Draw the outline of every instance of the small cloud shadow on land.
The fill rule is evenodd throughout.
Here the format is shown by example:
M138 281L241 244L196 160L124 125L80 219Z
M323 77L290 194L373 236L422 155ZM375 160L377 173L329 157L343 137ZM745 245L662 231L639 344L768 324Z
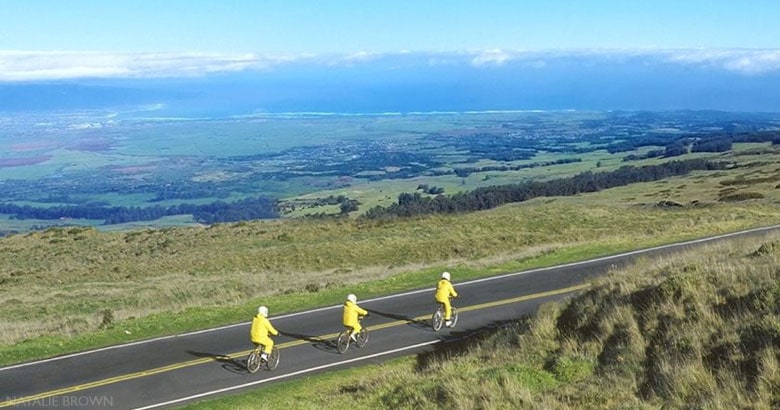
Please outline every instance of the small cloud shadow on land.
M419 320L413 317L374 310L370 309L365 309L370 313L389 318L408 322L408 325L420 329L424 329L428 330L433 331L429 320Z
M338 352L335 340L329 340L314 336L300 334L288 332L283 331L279 330L280 334L297 339L306 341L311 343L314 348L330 353L338 354Z
M233 358L226 355L188 350L186 353L199 358L210 358L219 363L221 363L221 367L229 371L236 373L249 373L246 369L246 358Z

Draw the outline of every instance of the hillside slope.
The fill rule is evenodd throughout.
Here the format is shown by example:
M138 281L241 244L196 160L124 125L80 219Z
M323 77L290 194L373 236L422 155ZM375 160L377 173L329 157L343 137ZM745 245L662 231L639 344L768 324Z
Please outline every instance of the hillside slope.
M567 301L543 306L537 317L509 323L465 341L445 344L435 352L386 364L345 371L265 388L245 395L201 403L195 408L275 408L292 405L297 408L319 408L348 398L359 408L552 409L641 409L645 408L772 409L780 408L780 285L777 266L780 261L780 235L718 244L657 260L644 260L631 267L613 272L595 282L590 290Z

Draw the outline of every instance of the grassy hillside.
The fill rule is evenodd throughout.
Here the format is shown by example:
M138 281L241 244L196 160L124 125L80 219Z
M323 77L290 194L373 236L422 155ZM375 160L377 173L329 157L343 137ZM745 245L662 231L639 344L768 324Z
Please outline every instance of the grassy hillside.
M536 317L485 330L475 339L441 346L437 351L384 364L337 372L260 388L248 394L208 401L189 407L199 409L326 408L337 402L349 402L354 408L557 409L653 409L657 408L770 409L780 408L780 285L777 268L780 263L780 234L764 238L732 241L669 257L643 261L596 280L590 290L568 301L544 305Z
M476 213L456 215L437 215L401 220L365 221L347 218L327 220L307 219L247 222L200 227L104 232L86 227L64 227L0 238L0 365L8 363L155 336L248 320L258 303L270 304L276 313L338 303L346 292L358 292L362 297L428 286L438 270L449 269L463 279L567 262L637 248L778 223L780 216L776 147L765 144L735 144L733 152L718 155L739 165L726 171L702 171L661 181L635 184L571 197L545 198ZM601 169L612 169L623 163L602 159ZM419 180L398 180L412 192ZM379 196L383 187L366 191Z
M774 202L780 201L780 191L777 187L780 180L780 147L767 143L735 143L731 151L723 153L692 153L671 159L683 159L704 158L715 161L723 161L735 164L735 168L722 172L697 171L688 176L677 177L655 182L634 184L609 190L602 195L565 197L557 199L568 202L597 201L611 205L622 204L654 204L661 200L670 200L682 203L718 201L727 203L731 194L755 194ZM376 181L361 183L357 181L349 187L325 190L297 197L303 199L325 198L330 195L343 195L361 202L359 214L377 205L387 206L397 200L399 194L413 192L421 184L442 187L448 195L481 187L514 183L530 180L541 181L569 177L585 171L610 172L627 165L638 167L668 162L670 158L652 158L627 162L622 160L627 154L641 155L647 150L643 148L638 150L611 154L604 149L576 156L582 161L571 163L526 169L518 171L496 171L475 172L464 178L453 175L435 176L424 176L413 178ZM289 215L293 216L319 212L338 212L338 207L323 207L302 209ZM532 162L561 159L568 156L560 155L542 156L526 161L514 161L509 165L520 165ZM500 165L493 163L484 165Z
M780 220L780 208L762 204L694 206L680 208L587 206L534 202L470 214L437 216L394 221L306 220L244 223L195 228L103 233L89 228L61 228L0 239L0 364L142 338L249 320L258 303L269 304L277 313L339 302L348 290L364 297L431 285L437 271L449 268L461 279L566 262L632 249L775 223Z

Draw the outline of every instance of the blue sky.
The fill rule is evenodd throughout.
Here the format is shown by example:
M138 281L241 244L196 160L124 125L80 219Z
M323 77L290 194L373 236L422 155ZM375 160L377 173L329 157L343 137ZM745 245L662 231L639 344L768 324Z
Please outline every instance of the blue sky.
M381 54L428 53L434 61L443 61L439 56L460 53L466 61L502 63L525 53L532 56L553 52L661 53L665 60L673 50L675 59L740 68L747 73L780 70L780 25L773 20L780 15L780 2L765 0L727 1L723 0L573 1L552 0L538 1L381 1L278 1L232 0L213 1L167 0L102 1L94 0L0 0L0 81L27 81L92 77L188 76L261 69L302 61L330 64L361 61ZM724 49L734 55L724 57Z
M247 98L245 110L332 109L333 98L302 108L299 102L319 99L326 91L351 104L348 110L443 109L448 101L464 102L452 109L491 108L700 108L780 111L780 26L775 20L780 14L780 0L634 0L444 1L366 0L362 1L158 0L0 0L0 86L58 81L95 85L94 80L125 81L120 86L136 89L144 79L165 79L144 84L169 87L171 78L204 81L199 92L204 103L213 99L219 85L241 82L259 87L247 97L239 86L226 101ZM440 96L421 107L396 108L384 98L419 99L419 84L432 87L427 96ZM33 95L39 88L5 90L18 98L0 106L12 110L22 96L32 103L46 100Z
M495 49L525 50L603 48L776 48L780 39L780 26L775 22L780 13L780 2L755 0L733 1L716 0L524 1L403 1L294 1L223 0L218 1L166 0L110 0L0 0L0 50L53 51L248 53L271 54L334 53L420 51L432 52Z

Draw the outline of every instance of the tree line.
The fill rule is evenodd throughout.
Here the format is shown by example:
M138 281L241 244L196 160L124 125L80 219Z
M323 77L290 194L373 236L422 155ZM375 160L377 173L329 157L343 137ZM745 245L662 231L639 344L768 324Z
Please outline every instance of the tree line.
M67 219L86 219L103 220L106 225L139 221L146 221L158 219L166 216L191 214L196 222L207 224L222 222L231 222L245 220L278 218L277 201L269 198L259 197L248 198L233 202L216 201L211 203L198 205L190 204L182 204L167 206L156 205L146 207L128 206L116 206L110 207L95 205L75 205L44 207L35 207L28 205L19 205L8 203L0 204L0 214L10 214L12 219L40 219L44 220Z
M569 177L546 181L533 181L507 185L484 187L450 196L440 195L434 197L424 196L419 193L403 193L399 195L398 202L386 207L379 206L369 209L363 217L369 219L392 217L404 217L429 214L466 212L490 209L509 203L522 202L537 197L568 196L589 192L595 192L605 189L641 182L648 182L686 174L696 170L722 170L728 167L729 163L709 161L704 159L693 159L666 162L662 164L638 167L624 166L614 171L595 173L588 171Z
M446 169L432 170L427 173L433 176L454 175L464 178L473 173L496 171L503 172L508 171L512 171L557 165L582 162L582 158L563 158L558 160L550 161L536 162L527 164L511 165L491 165L470 167L466 167L451 169Z
M654 138L639 138L634 141L623 141L608 147L608 151L612 153L637 149L644 146L657 145L665 146L661 149L651 150L642 155L631 154L624 157L622 161L632 161L644 159L662 157L666 158L684 155L690 152L726 152L732 150L734 143L752 142L753 143L770 142L774 145L780 145L780 131L762 131L760 132L738 133L719 133L700 135L691 135L680 137L670 142Z

